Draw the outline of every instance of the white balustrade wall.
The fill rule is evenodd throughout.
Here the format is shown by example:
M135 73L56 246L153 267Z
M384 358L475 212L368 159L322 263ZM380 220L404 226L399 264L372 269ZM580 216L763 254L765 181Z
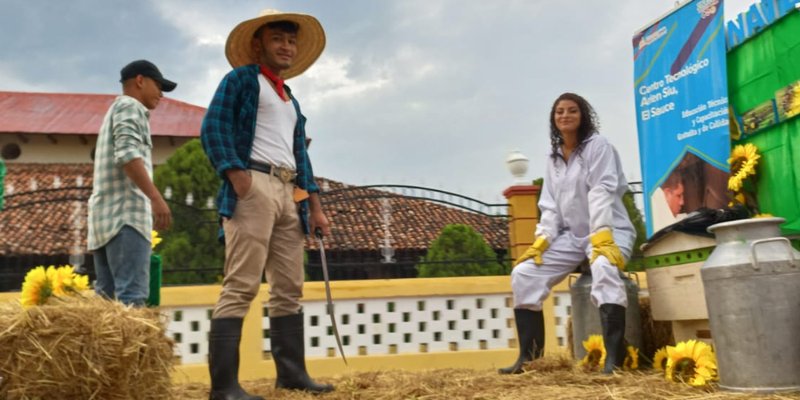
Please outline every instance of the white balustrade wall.
M510 294L485 294L481 295L465 295L356 299L335 299L335 314L346 357L375 355L493 349L506 349L515 345L516 337ZM213 306L162 307L169 319L168 332L176 343L176 350L182 364L205 363L208 350L208 334ZM306 354L310 357L340 357L324 301L304 301ZM566 325L571 309L569 292L553 292L556 341L559 347L567 347ZM269 332L269 317L264 303L263 332L263 350L266 354L270 351Z

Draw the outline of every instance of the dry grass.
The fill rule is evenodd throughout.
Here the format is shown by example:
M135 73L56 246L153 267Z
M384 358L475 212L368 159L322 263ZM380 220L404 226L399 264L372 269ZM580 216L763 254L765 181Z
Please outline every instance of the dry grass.
M336 384L336 392L319 396L298 392L274 389L274 380L268 379L244 382L243 386L250 392L271 399L304 400L360 400L364 399L397 400L409 399L424 400L490 400L566 399L575 400L602 399L657 400L686 399L704 400L719 399L747 399L754 398L775 400L800 399L800 393L762 396L718 391L715 387L697 388L665 381L662 376L652 371L645 372L619 373L611 376L581 372L567 356L545 358L532 363L530 371L520 375L498 375L495 370L480 371L460 369L435 370L422 372L412 372L393 370L347 374L321 381ZM193 384L178 387L175 394L181 399L208 399L208 386Z
M50 299L51 304L24 309L16 302L0 303L0 378L0 399L157 399L169 397L172 393L171 373L173 360L172 343L165 334L165 322L156 310L126 307L119 303L106 301L93 296L85 298Z

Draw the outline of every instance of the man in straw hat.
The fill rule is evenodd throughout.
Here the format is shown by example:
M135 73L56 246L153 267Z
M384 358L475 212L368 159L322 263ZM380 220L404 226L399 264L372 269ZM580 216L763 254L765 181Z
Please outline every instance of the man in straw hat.
M243 319L259 289L262 275L266 275L270 288L270 298L267 307L270 320L270 342L277 373L276 387L320 393L333 391L333 386L315 383L307 374L304 356L304 321L300 302L304 277L303 262L304 235L319 229L323 235L329 234L329 223L322 209L307 150L305 122L297 101L283 81L303 73L319 56L325 46L325 35L319 21L312 16L267 10L258 17L239 23L228 36L225 55L234 69L223 78L210 104L201 129L201 138L205 152L223 181L217 200L226 252L222 292L213 313L209 338L209 366L212 384L210 399L261 399L245 392L238 383L239 348Z

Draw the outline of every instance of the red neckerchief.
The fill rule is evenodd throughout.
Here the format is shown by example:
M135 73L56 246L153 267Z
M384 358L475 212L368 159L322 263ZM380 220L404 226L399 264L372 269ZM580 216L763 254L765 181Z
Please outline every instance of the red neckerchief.
M264 66L260 64L260 72L269 80L274 83L276 91L279 97L283 100L285 100L284 91L284 80L278 76L270 70Z

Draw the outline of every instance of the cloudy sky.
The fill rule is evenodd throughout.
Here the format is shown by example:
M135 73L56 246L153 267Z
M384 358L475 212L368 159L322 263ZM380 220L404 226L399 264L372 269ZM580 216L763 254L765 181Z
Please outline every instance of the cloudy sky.
M601 130L620 150L628 179L641 179L634 112L631 38L634 32L668 12L676 2L669 0L307 0L299 1L121 0L0 0L0 90L50 92L119 93L119 69L133 59L146 58L156 63L167 77L180 83L170 97L206 108L221 77L230 69L224 55L224 42L232 27L268 8L312 14L320 20L327 33L327 48L312 69L288 82L308 117L308 134L315 140L310 152L317 175L355 185L385 183L416 184L457 192L489 202L502 202L502 191L513 182L504 161L512 150L519 150L530 158L529 180L542 175L548 147L548 115L553 99L566 90L582 94L594 105L600 117ZM726 0L726 19L731 19L755 0Z

